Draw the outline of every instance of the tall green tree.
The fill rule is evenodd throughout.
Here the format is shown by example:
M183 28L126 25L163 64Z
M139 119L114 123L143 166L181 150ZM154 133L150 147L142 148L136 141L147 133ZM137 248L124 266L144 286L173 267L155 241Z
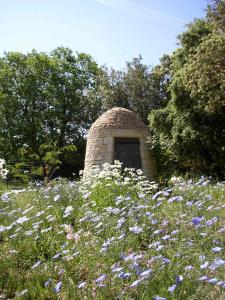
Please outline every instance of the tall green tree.
M209 175L214 175L224 178L225 152L225 101L224 103L225 79L224 71L225 63L225 49L223 23L225 15L225 1L214 1L212 5L208 7L207 16L203 19L197 19L187 27L187 30L179 36L180 47L174 53L171 57L170 73L171 77L170 83L168 88L171 93L171 98L166 107L158 110L153 111L150 115L150 125L153 129L154 133L155 149L160 150L164 161L164 168L170 166L174 166L177 171L188 171L192 173L203 173Z
M170 63L170 57L165 55L162 59L162 65L153 69L143 63L141 55L130 62L126 62L126 68L122 71L117 71L113 69L109 70L105 67L100 76L100 96L102 99L103 111L113 107L118 106L130 109L138 114L147 125L149 111L163 106L167 101L168 93L165 87L169 79L168 74L168 67Z
M89 55L82 53L78 53L74 54L70 49L61 47L53 51L49 54L33 51L25 55L20 53L12 52L6 53L0 60L0 156L3 157L14 166L23 159L21 155L28 148L29 160L33 163L39 165L45 162L46 152L45 154L40 151L41 145L48 145L53 151L60 152L60 158L64 165L63 169L65 174L67 169L76 173L82 166L83 160L79 158L84 155L84 136L91 123L95 120L98 115L101 104L94 101L90 95L98 88L97 77L99 70L98 66ZM80 159L68 161L63 154L67 153L68 159L68 151L65 151L65 147L70 147L70 152L74 150L74 156Z

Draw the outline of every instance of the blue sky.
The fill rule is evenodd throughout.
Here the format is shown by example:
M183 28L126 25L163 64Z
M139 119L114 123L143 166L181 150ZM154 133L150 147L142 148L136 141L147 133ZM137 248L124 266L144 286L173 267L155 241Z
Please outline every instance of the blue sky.
M112 66L117 69L121 69L125 66L125 62L141 54L145 63L149 65L154 65L158 63L160 57L165 53L170 53L177 47L176 42L176 35L185 30L185 24L190 22L195 18L204 16L206 5L210 2L206 0L88 0L0 0L0 35L1 39L0 48L0 56L5 51L19 51L25 53L33 49L48 52L61 45L70 48L75 51L90 53L96 61L101 65Z

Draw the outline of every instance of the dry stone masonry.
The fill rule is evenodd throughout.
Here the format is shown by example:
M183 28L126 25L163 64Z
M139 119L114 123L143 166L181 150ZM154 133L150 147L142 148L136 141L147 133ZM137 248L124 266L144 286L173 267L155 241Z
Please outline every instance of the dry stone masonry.
M131 111L125 108L115 107L106 112L95 121L90 129L88 134L86 151L84 175L86 176L92 169L97 167L101 168L105 162L112 164L117 157L122 157L124 167L134 167L138 160L140 160L141 167L145 175L151 180L153 180L155 176L155 172L154 161L151 157L146 145L147 137L149 133L148 129L138 116ZM116 148L118 142L121 144ZM140 159L137 159L139 155Z

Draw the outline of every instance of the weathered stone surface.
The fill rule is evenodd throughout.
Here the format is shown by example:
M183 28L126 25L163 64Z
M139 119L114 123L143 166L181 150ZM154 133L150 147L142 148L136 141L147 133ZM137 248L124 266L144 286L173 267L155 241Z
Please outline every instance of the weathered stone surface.
M97 166L101 168L103 164L107 162L113 164L114 142L115 137L132 138L138 138L140 142L140 152L142 164L142 168L144 173L149 179L153 180L155 176L155 166L154 161L149 152L146 146L147 137L149 133L148 129L138 116L131 111L124 108L116 107L107 111L94 122L88 134L85 162L84 175L87 175L89 171L93 168Z

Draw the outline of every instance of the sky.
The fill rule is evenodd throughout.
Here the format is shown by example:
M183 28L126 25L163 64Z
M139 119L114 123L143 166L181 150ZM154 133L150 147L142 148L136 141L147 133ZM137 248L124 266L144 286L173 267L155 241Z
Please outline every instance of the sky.
M191 22L195 18L199 18L205 16L205 9L210 0L88 0L0 0L0 35L1 39L0 48L1 57L5 51L18 51L26 53L34 49L41 51L48 52L60 46L68 47L75 51L89 53L99 65L104 65L118 69L124 69L126 61L130 61L133 57L142 56L144 63L152 66L156 65L163 54L170 54L177 48L177 41L176 36L185 30L185 25Z

